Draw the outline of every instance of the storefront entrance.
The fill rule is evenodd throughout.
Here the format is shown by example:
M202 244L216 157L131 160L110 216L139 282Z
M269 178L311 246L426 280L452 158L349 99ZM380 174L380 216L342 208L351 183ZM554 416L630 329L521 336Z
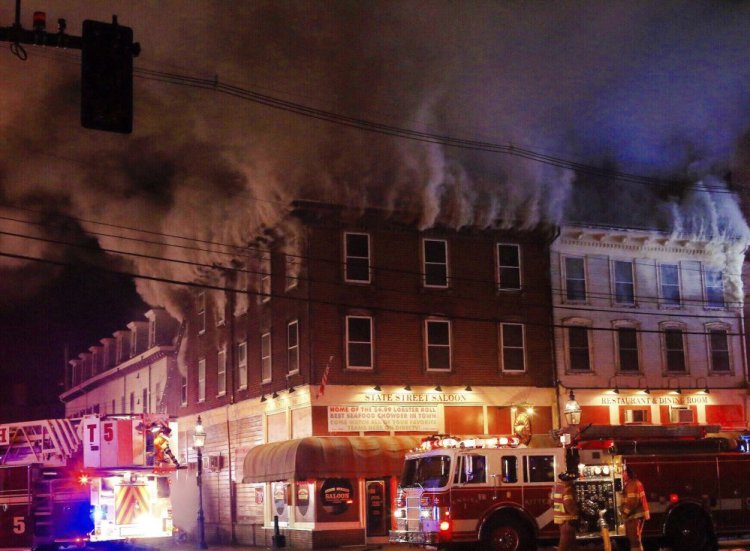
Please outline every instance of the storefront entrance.
M389 506L390 501L389 497L388 486L385 479L374 479L365 481L366 509L366 534L368 538L376 538L388 535L388 522L390 513Z

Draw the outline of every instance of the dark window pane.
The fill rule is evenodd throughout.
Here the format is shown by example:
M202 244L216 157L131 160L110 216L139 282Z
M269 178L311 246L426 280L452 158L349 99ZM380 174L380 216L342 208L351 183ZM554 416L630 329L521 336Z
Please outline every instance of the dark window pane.
M503 324L502 329L503 345L506 347L523 347L523 326L519 324Z
M524 353L523 349L512 348L510 349L505 349L503 356L503 368L508 371L524 371Z
M372 367L371 356L371 345L368 343L349 343L349 366L354 367Z
M505 267L517 267L520 265L519 260L519 248L515 245L499 245L498 247L499 265Z
M355 258L348 258L346 264L346 279L350 281L369 281L369 263L367 259Z
M590 370L589 346L588 341L588 330L584 327L572 327L568 328L570 365L571 370Z
M426 264L426 272L425 281L426 285L441 286L447 286L447 274L446 265L440 264Z
M425 262L443 263L447 263L446 242L442 241L424 240Z
M685 371L685 361L684 352L680 350L667 350L667 371Z
M367 235L351 234L346 234L346 256L369 257L369 240Z
M442 346L438 347L432 346L428 348L428 365L429 369L433 369L450 370L450 348Z
M520 289L520 270L517 268L501 267L499 279L500 279L500 285L499 285L501 289Z
M428 328L428 344L433 345L437 344L448 345L449 343L449 322L428 322L427 326Z
M364 342L371 342L371 318L348 318L348 335L349 341Z

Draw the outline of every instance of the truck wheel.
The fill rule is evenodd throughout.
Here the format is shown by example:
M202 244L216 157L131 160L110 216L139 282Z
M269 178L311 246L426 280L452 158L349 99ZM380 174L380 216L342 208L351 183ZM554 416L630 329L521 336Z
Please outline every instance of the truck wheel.
M705 551L713 549L711 533L708 522L703 512L696 508L692 507L679 511L675 512L673 518L670 518L666 531L667 541L672 551Z
M503 518L501 517L490 521L488 525L483 531L481 545L482 551L532 551L536 549L534 542L533 532L527 524L520 520L511 518Z

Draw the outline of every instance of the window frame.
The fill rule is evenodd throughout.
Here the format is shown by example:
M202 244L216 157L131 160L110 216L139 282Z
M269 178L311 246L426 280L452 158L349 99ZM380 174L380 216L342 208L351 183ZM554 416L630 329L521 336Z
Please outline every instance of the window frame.
M345 335L346 357L346 369L360 371L370 371L374 369L374 321L372 316L360 314L345 315ZM355 319L360 320L367 320L369 327L369 341L353 341L350 337L350 321ZM351 345L363 345L365 344L369 345L369 355L370 361L369 366L351 365Z
M452 325L451 320L439 318L424 319L423 329L424 333L424 347L425 369L429 372L438 372L447 373L452 372L453 368L452 357L453 353L452 344ZM448 368L436 368L431 366L430 361L430 356L429 352L431 347L447 348L448 352ZM432 324L438 324L447 325L448 331L448 341L447 345L442 343L430 343L429 334L429 326Z
M261 364L261 382L264 384L272 381L273 377L272 346L272 339L271 332L269 331L261 334L261 344L260 348Z
M207 307L206 298L206 291L200 291L196 298L197 303L196 307L196 311L199 325L198 328L198 335L202 335L205 334L207 325L207 316L206 311ZM132 349L132 343L131 346Z
M706 343L708 359L708 372L711 374L734 374L730 340L730 328L727 324L719 323L710 323L705 325L706 335ZM718 351L724 353L726 356L727 369L716 369L715 355L717 351L714 349L712 336L717 333L723 333L724 341L727 349Z
M181 375L180 394L180 406L188 406L188 379L187 375ZM124 403L124 395L123 397L123 405Z
M563 323L566 370L569 373L594 373L593 348L593 343L591 327L591 320L568 320ZM574 368L571 353L572 349L571 344L571 330L585 330L587 349L587 359L588 367L585 369L578 369Z
M627 260L611 259L612 302L616 305L621 306L635 307L637 305L636 300L636 291L635 268L633 260ZM628 265L630 269L630 281L622 281L618 279L618 265ZM618 285L628 285L631 290L629 300L620 300Z
M446 289L450 287L450 264L448 239L430 238L426 237L422 239L422 279L423 287L433 289ZM442 243L444 251L445 262L427 261L427 243ZM444 266L444 284L436 284L428 283L428 266Z
M659 292L659 303L662 307L669 308L681 308L683 305L682 286L681 267L679 262L673 263L665 263L657 263ZM677 291L677 304L669 301L673 299L668 299L664 290L665 287L664 276L662 269L666 267L674 267L677 280L676 284L665 284L671 287L675 287Z
M519 373L526 373L527 369L525 324L521 323L507 322L500 322L499 327L500 352L501 370L504 373L512 374ZM506 346L505 337L505 328L509 326L521 327L521 346ZM511 350L521 350L522 365L522 369L508 369L506 366L506 357L505 355L506 349Z
M722 271L717 268L711 268L703 264L703 282L704 304L704 309L717 310L726 308L726 288L724 284L724 276ZM721 299L720 304L716 303L713 303L711 297L712 289L716 289L716 285L709 285L709 280L710 274L717 274L721 289Z
M293 375L299 373L300 369L299 362L300 358L299 349L299 320L296 319L291 321L287 325L287 371L288 375ZM294 344L292 344L291 333L290 332L294 327ZM295 359L294 364L296 369L291 369L293 355Z
M663 362L663 372L666 374L678 374L683 375L689 373L688 349L687 342L686 326L680 323L673 322L660 325L662 354ZM679 332L681 337L681 347L683 370L671 370L669 360L670 352L677 352L677 350L668 346L667 337L668 333L674 333Z
M247 339L237 343L236 352L237 350L237 390L244 390L248 388L248 344Z
M259 293L259 299L260 303L265 303L270 301L272 296L272 254L269 248L261 248L259 251L259 285L258 289Z
M504 292L518 291L523 288L522 269L522 264L521 247L519 243L497 242L495 247L496 255L496 267L497 291ZM516 249L517 264L516 266L504 265L501 264L501 247L512 247ZM503 279L502 274L504 269L517 271L518 287L507 287L503 286Z
M568 255L562 255L562 279L564 287L563 292L563 302L577 304L586 304L588 297L587 261L586 256ZM582 264L583 278L574 280L569 277L568 262L570 260L580 260ZM570 298L570 281L583 281L583 298Z
M617 321L613 323L615 343L616 359L616 364L617 372L624 375L631 374L642 374L643 368L643 363L641 357L641 342L639 327L637 323L629 321ZM636 369L623 369L623 352L634 352L635 352ZM632 332L635 340L635 348L623 348L622 335L625 331Z
M198 395L197 399L198 403L202 403L206 401L206 370L207 366L206 358L199 358L197 365L197 385Z
M357 232L345 231L343 234L343 274L344 282L351 284L356 284L367 285L372 283L372 241L370 233L364 232ZM350 254L348 236L365 236L367 245L367 257ZM350 266L350 262L366 260L367 270L367 279L349 277Z
M217 352L217 398L226 395L227 389L227 358L226 347L222 347Z

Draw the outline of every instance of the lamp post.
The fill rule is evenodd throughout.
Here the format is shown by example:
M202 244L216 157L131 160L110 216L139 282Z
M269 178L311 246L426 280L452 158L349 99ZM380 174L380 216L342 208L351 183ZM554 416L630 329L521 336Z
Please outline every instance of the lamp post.
M574 391L570 389L568 402L565 404L563 413L569 426L575 426L580 424L581 414L581 408L578 402L576 401Z
M194 430L193 439L193 446L197 453L197 483L199 494L199 504L197 521L198 521L199 534L198 549L208 549L205 539L204 513L203 509L202 488L202 472L203 468L202 459L202 450L205 445L206 433L199 414L197 419L197 423Z

